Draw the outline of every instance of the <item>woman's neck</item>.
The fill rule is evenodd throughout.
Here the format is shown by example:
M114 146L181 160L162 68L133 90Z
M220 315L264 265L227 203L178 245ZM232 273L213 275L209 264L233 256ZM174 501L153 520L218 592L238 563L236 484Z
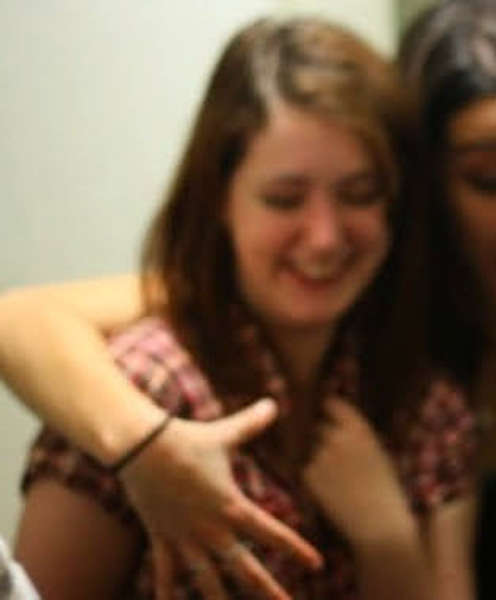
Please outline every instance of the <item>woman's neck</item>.
M323 360L335 337L335 328L330 329L322 327L311 331L306 330L288 329L283 328L271 330L270 336L286 367L287 367L290 380L302 393L309 393L314 389L318 379Z

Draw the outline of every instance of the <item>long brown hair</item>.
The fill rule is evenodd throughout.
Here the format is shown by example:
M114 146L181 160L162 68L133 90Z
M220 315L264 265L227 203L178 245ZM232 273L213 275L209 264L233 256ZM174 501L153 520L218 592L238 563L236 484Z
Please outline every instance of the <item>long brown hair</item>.
M412 118L393 66L361 40L345 29L320 19L296 18L285 21L260 20L244 28L228 44L214 71L173 186L151 226L143 253L143 272L158 275L159 287L167 290L167 304L162 303L147 286L150 311L166 314L183 342L210 378L217 393L221 396L251 398L260 391L245 367L237 370L235 357L238 350L228 319L229 308L238 294L233 275L233 252L221 218L230 178L242 160L250 141L267 123L276 100L310 113L337 120L359 136L367 146L392 197L390 215L391 225L394 230L405 190L405 166L410 148ZM391 288L391 277L381 277L381 289ZM375 302L364 304L378 306L378 291L374 289Z

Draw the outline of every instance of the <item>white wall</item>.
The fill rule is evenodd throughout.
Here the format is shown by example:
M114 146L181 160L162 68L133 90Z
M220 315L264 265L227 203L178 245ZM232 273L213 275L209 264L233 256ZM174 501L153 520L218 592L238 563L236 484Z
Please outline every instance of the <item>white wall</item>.
M387 53L391 53L394 49L396 40L396 5L399 0L279 0L278 5L284 12L321 14L350 26L357 32L363 35L378 48Z
M252 17L272 11L298 11L301 4L313 12L320 12L353 25L383 49L391 50L394 38L391 0L312 1L268 0L184 0L177 2L151 0L0 0L0 290L17 285L116 272L133 268L143 228L171 170L204 81L220 45L234 28ZM37 422L0 388L0 533L11 539L18 507L17 482L25 449Z
M408 25L411 20L415 18L417 14L438 2L438 0L398 0L398 22L401 30Z

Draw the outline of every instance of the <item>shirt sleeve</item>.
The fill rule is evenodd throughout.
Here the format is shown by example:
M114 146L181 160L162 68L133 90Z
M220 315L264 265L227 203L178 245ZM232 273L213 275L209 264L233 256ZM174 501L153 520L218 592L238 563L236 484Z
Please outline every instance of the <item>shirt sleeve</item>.
M418 512L423 512L468 493L473 490L475 483L475 468L478 444L475 417L462 390L447 380L437 380L431 386L419 410L410 430L399 459L399 469L401 478L410 495L413 508Z
M38 480L46 478L53 479L72 489L91 497L99 503L105 510L114 514L122 521L127 524L137 525L137 518L127 499L123 486L107 469L73 445L55 430L44 427L35 439L29 454L21 485L24 493ZM177 373L181 373L181 355L178 344L173 344L173 339L159 321L148 319L137 324L109 340L109 348L116 363L133 384L145 393L155 402L176 413L188 413L182 402L183 396L179 387ZM171 346L167 352L167 345Z

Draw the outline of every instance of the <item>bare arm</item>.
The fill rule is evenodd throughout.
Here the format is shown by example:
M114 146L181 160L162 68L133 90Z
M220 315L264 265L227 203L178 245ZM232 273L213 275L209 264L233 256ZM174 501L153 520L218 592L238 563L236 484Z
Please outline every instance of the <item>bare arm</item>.
M0 301L0 373L6 382L31 409L79 447L104 464L111 464L150 432L163 418L163 410L128 382L108 355L103 333L123 326L140 316L143 311L138 280L133 275L109 279L81 282L8 293ZM232 545L241 531L274 546L287 549L309 565L318 565L319 555L300 536L257 507L240 493L225 470L216 467L225 463L231 447L249 439L268 426L275 416L274 408L259 412L255 406L242 411L234 420L226 418L211 424L194 424L175 419L149 452L135 460L121 475L156 549L163 546L163 540L178 540L187 536L201 552L217 552ZM253 587L270 590L277 599L287 597L261 565L255 565L249 551L236 566L238 576ZM181 494L176 493L178 482L182 483Z
M78 600L121 599L125 590L137 568L140 541L137 533L126 527L91 499L72 490L53 480L39 480L29 491L19 529L15 552L19 561L25 568L43 599L51 600Z
M309 490L333 523L341 532L350 544L356 560L359 595L362 600L439 600L434 596L432 581L426 553L421 541L418 525L412 515L404 493L399 484L391 462L375 433L357 409L343 400L336 398L328 406L329 422L323 423L320 438L320 444L305 471L305 480Z
M474 575L474 545L476 514L476 503L475 494L453 501L437 508L426 519L424 525L425 537L434 579L436 594L435 598L441 600L475 600Z
M113 278L42 287L5 293L0 300L0 371L3 379L22 400L44 420L67 435L73 442L103 463L111 463L155 425L161 417L161 412L125 380L115 367L106 349L103 333L124 326L140 316L143 310L138 279L134 276L122 276Z
M396 536L390 536L377 545L362 546L364 551L359 557L359 563L362 567L361 583L364 598L381 599L395 598L394 589L401 594L401 598L413 598L443 600L475 600L473 557L475 513L475 497L461 498L435 508L422 522L422 540L420 540L417 526L402 538L397 535L400 530L396 529ZM423 582L418 579L423 574Z
M473 544L475 513L475 500L471 495L434 508L420 525L410 510L404 492L400 487L391 462L365 419L351 405L336 399L328 410L333 424L325 424L322 429L321 445L306 470L306 482L318 502L351 544L356 558L360 597L365 600L475 600L473 580Z
M425 548L420 541L418 528L414 522L405 515L404 525L389 533L381 532L381 536L364 544L355 547L360 595L365 600L393 600L400 598L407 600L441 600L434 592L433 581L426 554Z
M475 510L476 502L474 496L468 496L437 507L423 520L421 541L416 524L402 537L398 536L400 529L396 528L396 534L383 539L377 544L364 545L358 558L359 564L362 568L361 583L364 598L380 599L395 598L394 589L400 592L402 598L426 598L438 600L476 600L473 572ZM424 582L417 579L423 573Z

